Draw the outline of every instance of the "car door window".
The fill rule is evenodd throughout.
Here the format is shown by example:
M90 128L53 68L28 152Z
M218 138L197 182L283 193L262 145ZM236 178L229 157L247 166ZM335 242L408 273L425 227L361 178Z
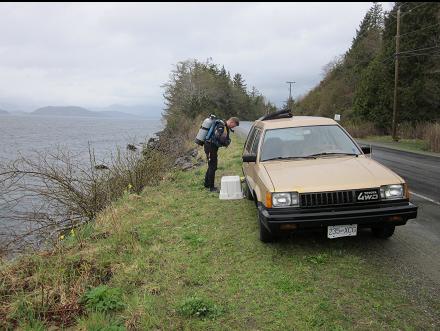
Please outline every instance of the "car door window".
M256 131L257 131L255 127L252 127L251 132L250 132L246 143L245 150L246 153L250 153L252 145L255 135Z
M256 155L258 151L258 147L261 134L261 130L256 130L255 137L252 145L251 152L252 155Z

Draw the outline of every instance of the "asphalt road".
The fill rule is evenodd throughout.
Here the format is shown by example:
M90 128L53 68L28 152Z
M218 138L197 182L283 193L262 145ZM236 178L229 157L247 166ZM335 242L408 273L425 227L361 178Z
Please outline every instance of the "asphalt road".
M438 303L440 298L440 166L440 158L382 148L373 146L372 157L397 173L407 181L411 192L411 201L419 207L417 219L408 221L407 225L397 227L394 235L389 240L377 240L368 233L360 233L358 237L347 239L346 243L351 243L353 249L365 252L365 258L372 262L387 265L390 271L394 273L407 284L407 289L420 304L425 304L427 297L421 298L421 293L427 293L428 297ZM241 122L236 132L241 135L246 136L250 128L251 122Z

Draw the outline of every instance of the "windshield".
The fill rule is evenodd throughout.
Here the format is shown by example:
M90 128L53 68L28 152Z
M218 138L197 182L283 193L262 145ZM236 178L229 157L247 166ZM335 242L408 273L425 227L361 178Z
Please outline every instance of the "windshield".
M341 154L359 155L360 151L346 133L338 125L330 125L326 126L312 126L274 129L266 131L262 147L260 160L264 161L272 159L307 158L332 154L336 155Z

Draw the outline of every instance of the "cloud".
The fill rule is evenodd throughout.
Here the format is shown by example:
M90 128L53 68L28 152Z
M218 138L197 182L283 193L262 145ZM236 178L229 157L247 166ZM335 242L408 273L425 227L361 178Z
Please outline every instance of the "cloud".
M244 76L249 87L255 86L270 100L280 105L287 96L288 90L286 80L295 80L294 95L303 94L319 82L323 66L337 55L344 53L349 46L359 23L372 3L152 3L84 3L4 4L0 5L2 16L0 23L0 107L2 100L14 101L19 107L54 105L78 105L90 107L102 107L115 103L129 105L148 104L161 109L163 102L161 85L166 82L172 66L179 61L194 58L201 60L212 57L214 62L225 66L232 74L239 72Z

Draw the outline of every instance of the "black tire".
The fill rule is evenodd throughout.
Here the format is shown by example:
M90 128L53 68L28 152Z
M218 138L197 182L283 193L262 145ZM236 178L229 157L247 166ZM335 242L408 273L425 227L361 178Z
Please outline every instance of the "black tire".
M395 226L393 225L384 225L386 226L378 227L373 227L372 230L373 234L378 238L385 239L390 237L394 234L395 228Z
M262 242L266 243L273 242L275 238L274 239L274 235L264 226L262 219L264 217L258 210L259 233L259 237Z
M248 186L246 181L244 181L243 186L244 196L249 200L254 200L254 199L250 190Z

